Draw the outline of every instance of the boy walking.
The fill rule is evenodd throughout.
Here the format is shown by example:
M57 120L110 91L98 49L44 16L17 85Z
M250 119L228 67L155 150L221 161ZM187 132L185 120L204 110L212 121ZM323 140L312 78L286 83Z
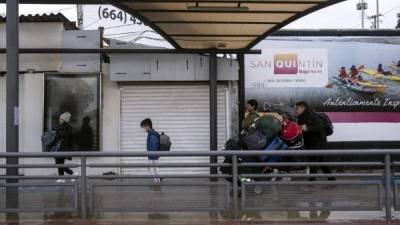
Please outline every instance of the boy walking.
M147 140L147 151L159 151L160 147L160 134L156 131L153 128L152 122L150 118L146 118L141 122L140 126L148 133ZM150 174L156 176L158 175L157 167L154 166L157 162L159 158L159 156L149 156L148 159L150 164L154 165L153 166L148 168ZM154 180L157 184L161 181L159 177L155 177Z

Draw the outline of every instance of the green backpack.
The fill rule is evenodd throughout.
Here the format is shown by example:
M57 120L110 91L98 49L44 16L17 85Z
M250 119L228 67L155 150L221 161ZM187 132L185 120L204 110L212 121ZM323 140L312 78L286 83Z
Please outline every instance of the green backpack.
M261 131L265 134L267 139L269 139L280 134L282 127L282 125L280 121L275 117L271 115L266 115L259 118L255 121L255 125L257 129Z

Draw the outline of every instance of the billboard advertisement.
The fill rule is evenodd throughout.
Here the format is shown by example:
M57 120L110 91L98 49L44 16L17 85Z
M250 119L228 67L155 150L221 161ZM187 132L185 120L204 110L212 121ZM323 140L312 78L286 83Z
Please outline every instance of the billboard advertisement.
M295 103L299 101L305 101L317 111L326 112L338 126L350 125L363 126L368 122L371 129L375 126L385 124L382 134L386 132L392 132L392 128L400 129L400 37L366 37L362 38L350 37L346 38L312 37L272 37L263 41L254 48L263 50L261 55L246 55L246 99L256 99L260 105L260 111L286 111L291 113ZM393 136L390 140L400 139Z
M172 47L169 43L153 30L147 26L142 21L125 11L110 5L79 5L78 9L79 25L81 29L98 29L98 27L104 27L104 37L121 41L147 45L161 47Z
M263 51L262 54L249 61L247 77L253 87L264 88L276 88L309 87L320 87L326 85L328 78L328 58L327 49L299 49L293 48L291 49L270 49L267 51Z

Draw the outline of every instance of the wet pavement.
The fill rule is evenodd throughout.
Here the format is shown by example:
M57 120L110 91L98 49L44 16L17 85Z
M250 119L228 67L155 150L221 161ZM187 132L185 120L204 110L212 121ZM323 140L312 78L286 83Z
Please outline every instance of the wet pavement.
M244 212L240 215L239 219L233 221L231 212L201 212L195 213L191 212L169 213L108 213L100 211L116 207L128 207L132 209L139 207L145 207L153 210L155 206L161 209L180 206L176 209L195 207L194 203L200 206L223 208L226 203L224 197L230 192L223 186L214 189L206 186L207 188L184 186L175 186L169 189L167 181L166 185L160 188L146 188L141 185L114 187L102 186L97 189L93 187L89 188L90 212L88 220L81 220L78 214L74 213L21 213L17 222L6 223L5 214L0 214L0 225L124 225L238 225L360 225L380 225L387 224L384 210L376 211L281 211ZM281 186L279 190L267 189L260 196L254 195L255 199L265 199L261 202L253 201L249 203L264 204L262 206L266 207L265 203L277 201L281 204L286 198L287 204L291 203L297 205L320 200L322 205L328 202L338 204L358 203L354 206L370 204L373 199L364 201L377 191L372 187L362 186L362 188L336 185L332 188L319 188L315 184L311 192L305 192L301 187L295 189ZM52 209L57 208L74 208L76 199L75 184L71 183L60 187L43 187L37 188L29 187L20 189L20 205L26 207L32 207ZM400 225L400 211L393 211L393 224ZM4 205L4 199L0 199L0 205ZM336 197L342 195L342 200ZM151 205L149 199L154 201ZM287 209L283 203L282 208Z
M394 219L389 223L385 221L383 213L369 212L309 212L304 211L300 212L251 212L242 214L241 219L235 220L230 219L231 214L221 213L156 213L152 214L144 213L104 213L96 215L91 214L88 220L81 220L77 214L63 213L33 214L20 214L18 222L0 222L0 225L80 225L172 225L374 225L393 224L400 225L400 215L396 213ZM0 221L5 221L4 214L0 214Z
M279 222L261 221L257 222L237 221L216 222L208 223L183 223L161 222L163 223L147 222L138 223L132 222L111 222L89 221L52 221L48 222L32 222L10 223L0 223L2 225L48 225L155 225L153 224L162 225L222 225L379 225L396 224L400 224L400 221L393 221L390 223L383 221L346 221L324 222L303 222L299 221L287 222Z

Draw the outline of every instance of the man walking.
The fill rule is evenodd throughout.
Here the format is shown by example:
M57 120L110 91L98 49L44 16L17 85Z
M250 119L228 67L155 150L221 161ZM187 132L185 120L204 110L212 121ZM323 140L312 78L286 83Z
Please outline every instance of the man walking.
M156 131L153 128L152 122L150 118L146 118L141 122L140 126L148 133L147 140L147 151L151 151L151 152L155 151L159 151L160 147L160 134ZM147 169L149 170L149 171L151 175L158 176L157 166L156 168L155 166L159 158L159 156L150 156L148 157L149 163L153 165ZM157 184L161 181L159 177L155 177L154 180Z
M327 138L324 127L323 123L319 116L316 112L309 108L308 104L303 101L296 103L295 108L295 113L297 117L297 123L301 126L303 133L304 140L304 144L306 149L315 150L319 150L326 149L327 145ZM319 168L324 172L322 173L328 174L332 173L329 167L322 166L318 167L310 167L310 173L317 173ZM323 162L324 158L321 156L313 156L308 159L312 162ZM329 177L328 180L334 181L336 179L333 177ZM316 179L314 176L309 179L311 181L315 181Z

